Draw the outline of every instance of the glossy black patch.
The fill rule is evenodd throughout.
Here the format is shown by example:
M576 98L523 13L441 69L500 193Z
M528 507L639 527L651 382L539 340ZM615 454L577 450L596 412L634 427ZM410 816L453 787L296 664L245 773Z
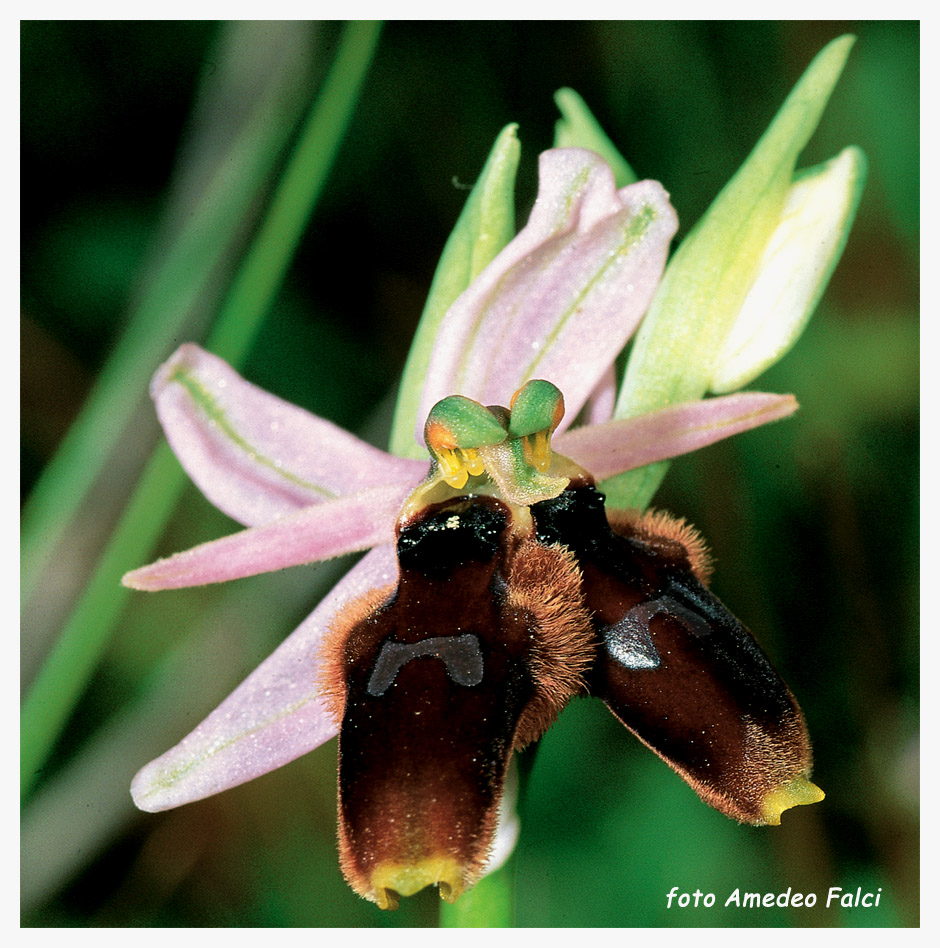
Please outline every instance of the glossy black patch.
M598 542L605 542L605 533L611 532L607 521L603 495L593 485L567 489L554 498L534 504L531 509L535 522L537 539L544 544L562 543L577 551L585 552L594 548Z
M597 564L655 598L671 568L673 576L680 582L686 572L691 574L687 560L668 556L635 537L618 535L613 532L607 520L603 494L592 486L586 485L563 491L559 496L533 505L531 509L535 524L536 539L545 544L561 543L573 551L580 562Z
M460 565L473 562L486 562L495 556L505 524L505 507L487 498L474 498L434 506L400 531L397 547L397 554L401 568L435 578L444 578Z
M665 554L637 537L619 535L612 530L606 518L603 495L593 486L582 486L564 492L558 497L532 506L537 538L544 543L562 543L574 552L585 575L585 596L602 629L614 625L635 606L659 602L660 608L645 617L649 623L655 615L669 621L701 641L702 647L714 650L727 669L726 678L739 679L749 694L764 692L761 703L771 716L790 704L788 693L781 691L779 677L745 627L693 573L687 559ZM667 600L675 604L675 609L664 608Z

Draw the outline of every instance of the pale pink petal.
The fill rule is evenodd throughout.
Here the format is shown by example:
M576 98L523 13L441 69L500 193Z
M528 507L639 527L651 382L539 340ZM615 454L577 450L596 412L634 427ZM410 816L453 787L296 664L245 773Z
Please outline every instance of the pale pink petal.
M791 415L798 407L794 396L762 393L740 393L734 395L671 406L649 414L569 431L553 440L553 447L592 473L599 481L625 471L696 450L730 436Z
M556 149L541 155L539 195L528 224L454 303L444 320L432 354L415 433L420 442L422 425L434 402L447 395L461 394L486 404L507 404L514 392L529 378L545 378L563 390L568 410L562 429L570 423L637 326L660 279L677 219L662 185L651 181L639 182L617 191L610 169L595 153L580 149Z
M417 484L427 467L420 462L394 457L358 439L337 426L248 383L224 361L193 344L184 345L157 371L150 391L169 443L191 478L214 505L244 525L263 524L310 505L409 477Z
M316 748L338 734L337 724L324 705L317 688L317 653L335 615L357 597L397 582L397 567L393 546L389 544L372 550L331 592L303 623L226 700L176 746L146 766L135 776L131 790L136 805L143 810L156 812L210 796L275 769Z
M610 420L613 414L617 395L617 376L615 365L611 364L595 387L583 409L581 424L588 425L602 424Z
M146 591L188 587L232 580L356 552L393 541L396 519L404 501L415 484L398 484L365 490L353 495L323 502L259 527L253 527L174 555L126 574L122 581L125 586Z

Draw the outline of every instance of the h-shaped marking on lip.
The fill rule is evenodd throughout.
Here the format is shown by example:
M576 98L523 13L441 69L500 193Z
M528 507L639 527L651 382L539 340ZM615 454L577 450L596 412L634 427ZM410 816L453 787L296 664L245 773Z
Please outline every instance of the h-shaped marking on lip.
M604 630L605 646L613 658L626 669L656 669L662 662L649 631L649 623L656 614L664 614L679 622L694 636L708 635L711 631L707 622L700 616L685 607L669 596L664 596L659 599L641 603L627 611L621 619Z
M400 669L409 662L420 657L435 657L443 662L449 676L455 683L467 687L475 686L482 681L484 669L482 654L477 636L470 632L461 635L428 638L415 643L384 642L381 648L366 689L368 694L375 697L383 695L394 681Z

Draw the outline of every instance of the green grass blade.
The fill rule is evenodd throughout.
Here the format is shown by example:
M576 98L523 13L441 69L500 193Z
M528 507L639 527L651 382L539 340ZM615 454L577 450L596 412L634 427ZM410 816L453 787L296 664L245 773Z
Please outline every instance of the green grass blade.
M24 798L36 781L57 737L96 666L114 627L132 591L120 585L120 579L130 563L134 563L141 550L152 548L162 533L167 513L172 512L187 483L181 469L167 443L162 443L155 451L92 576L54 647L33 684L21 709L21 792Z
M380 35L381 24L373 21L351 22L346 29L338 53L302 131L294 153L274 196L268 214L238 274L208 342L208 349L236 366L247 353L266 310L281 282L311 215L350 119Z
M21 715L21 795L28 794L108 642L130 592L119 585L122 573L145 560L161 534L187 481L167 445L161 443L153 455L91 579L25 700ZM377 42L381 26L374 23L354 23L347 26L337 58L312 109L262 225L210 337L209 346L236 364L247 352L285 272L339 146Z
M270 79L245 122L220 160L174 241L153 251L159 258L121 337L99 376L79 415L32 491L23 512L21 576L23 603L33 594L91 490L126 433L136 411L146 396L148 383L157 364L172 351L193 320L193 313L204 302L226 261L258 202L299 118L294 108L284 103L295 95L296 69L285 78Z

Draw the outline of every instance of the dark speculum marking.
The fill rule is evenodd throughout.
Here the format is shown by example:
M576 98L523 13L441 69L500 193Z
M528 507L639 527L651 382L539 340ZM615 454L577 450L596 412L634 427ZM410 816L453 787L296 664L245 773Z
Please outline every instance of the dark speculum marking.
M710 668L729 700L733 699L758 721L772 721L791 712L793 699L751 634L693 573L686 562L659 551L637 537L614 534L606 519L603 495L590 485L567 490L557 497L531 506L538 540L544 543L562 543L574 551L585 574L584 598L596 615L608 613L602 631L618 625L631 610L642 609L633 616L647 625L658 614L656 633L652 637L663 660L657 668L657 676L665 682L679 661L679 643L689 670ZM630 640L630 625L620 635L628 661L637 640ZM621 596L630 605L620 618L610 615ZM606 658L622 669L628 669L608 646ZM671 642L668 660L663 651L664 642ZM648 611L655 602L662 606L656 612ZM675 700L685 700L680 687Z
M649 633L649 621L652 616L664 610L660 602L655 601L640 604L627 611L621 620L603 629L605 647L609 654L623 667L632 669L655 668L659 666L661 659Z
M693 636L706 636L710 634L709 625L703 618L681 605L669 596L663 596L658 599L641 603L628 610L620 621L606 627L603 632L606 651L623 667L631 669L656 669L662 661L650 633L650 623L654 616L661 615L678 622Z
M483 680L484 665L478 638L472 632L460 635L429 638L412 644L386 641L382 646L366 688L368 694L375 697L381 696L392 684L401 668L414 659L424 657L435 657L443 662L450 678L457 684L467 687L478 685Z

